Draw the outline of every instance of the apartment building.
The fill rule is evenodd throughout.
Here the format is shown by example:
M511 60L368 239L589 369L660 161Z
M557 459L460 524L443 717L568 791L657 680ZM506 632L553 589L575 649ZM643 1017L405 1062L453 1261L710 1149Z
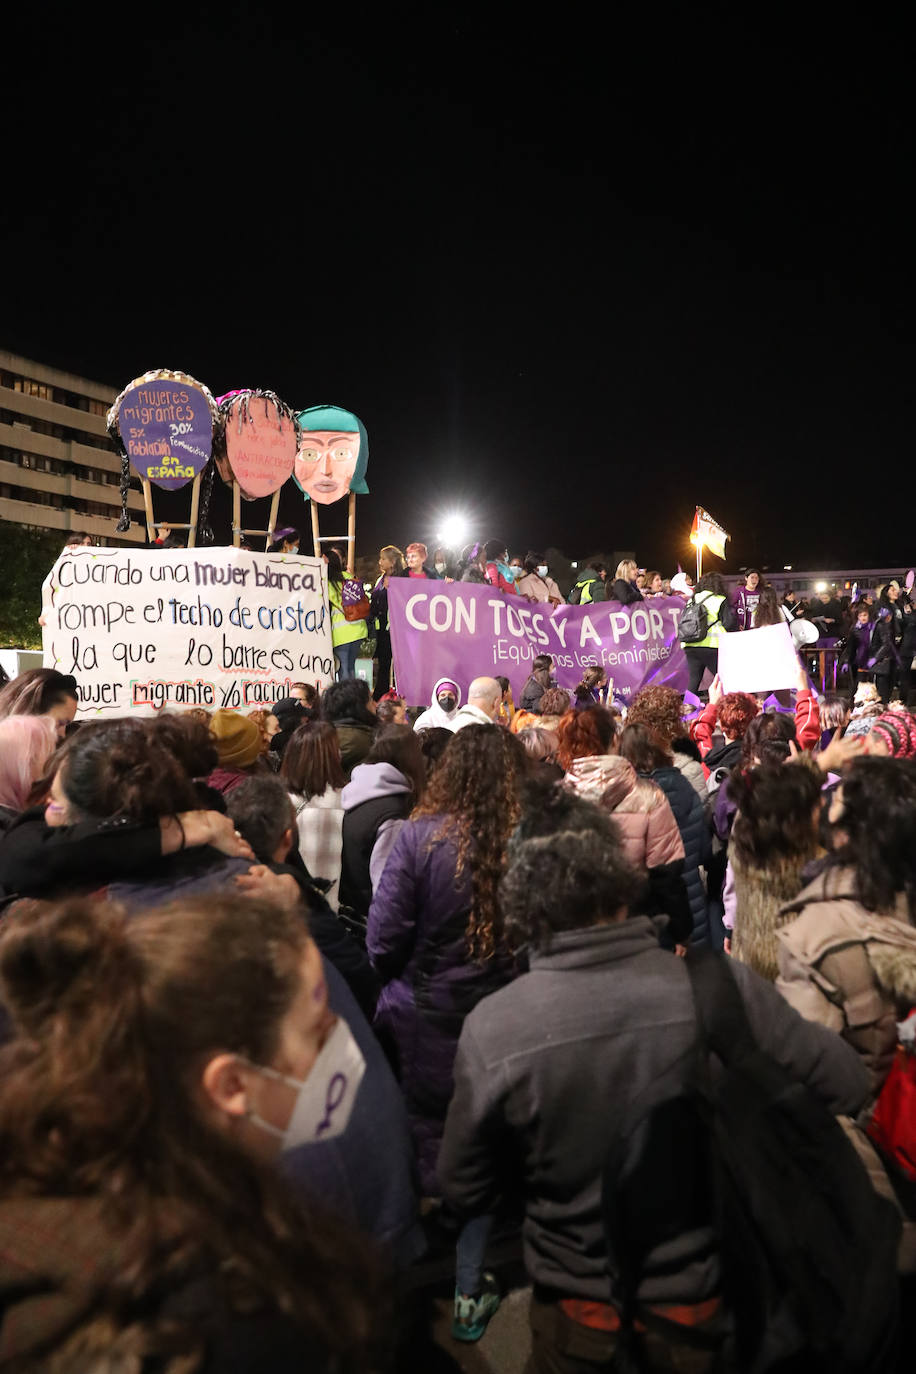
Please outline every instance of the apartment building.
M145 544L146 533L138 478L132 477L128 503L132 524L127 534L115 532L121 509L119 486L121 462L106 434L106 414L116 394L112 388L10 353L0 350L0 520L61 533L62 541L70 531L88 532L99 545Z

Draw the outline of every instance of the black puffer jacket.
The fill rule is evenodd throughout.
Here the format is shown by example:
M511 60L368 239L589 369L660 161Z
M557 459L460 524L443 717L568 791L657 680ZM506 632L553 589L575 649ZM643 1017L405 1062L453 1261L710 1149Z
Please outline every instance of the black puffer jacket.
M706 868L710 860L711 838L704 807L697 793L680 771L674 766L657 769L648 775L665 793L679 829L685 850L683 876L687 889L693 923L690 945L707 945L710 939L706 888L699 868Z

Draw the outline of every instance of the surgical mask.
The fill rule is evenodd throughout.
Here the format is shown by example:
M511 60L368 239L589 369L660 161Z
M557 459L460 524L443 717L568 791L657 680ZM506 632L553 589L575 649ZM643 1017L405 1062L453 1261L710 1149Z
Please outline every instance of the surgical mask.
M505 570L504 575L508 581L513 582L517 580L522 574L522 569L514 565L510 565Z
M537 568L538 575L542 578L546 578L548 571L548 565L539 565Z
M361 1051L346 1021L339 1017L336 1024L327 1038L307 1078L298 1080L266 1066L253 1065L259 1074L283 1083L297 1090L297 1096L288 1125L283 1131L253 1112L249 1119L261 1129L282 1140L283 1152L298 1146L332 1139L342 1134L347 1127L366 1065Z
M437 699L439 705L444 711L449 712L455 708L456 700L452 695L440 695Z
M441 574L445 572L447 567L446 563L439 561L435 562L435 570Z

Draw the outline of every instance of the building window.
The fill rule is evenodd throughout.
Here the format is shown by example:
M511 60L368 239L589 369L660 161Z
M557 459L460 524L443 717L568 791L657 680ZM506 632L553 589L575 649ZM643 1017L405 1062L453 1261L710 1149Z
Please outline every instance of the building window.
M43 399L52 399L53 388L48 385L29 378L15 377L13 386L14 390L24 394Z
M89 399L89 413L98 416L106 417L109 407L106 403L95 399Z

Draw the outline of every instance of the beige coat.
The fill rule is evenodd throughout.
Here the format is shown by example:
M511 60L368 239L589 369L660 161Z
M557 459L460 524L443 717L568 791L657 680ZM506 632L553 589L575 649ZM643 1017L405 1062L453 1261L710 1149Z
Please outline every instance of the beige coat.
M896 1022L916 1004L916 930L909 922L906 900L901 894L893 915L882 916L867 910L856 897L852 870L836 869L821 875L782 910L789 922L777 932L779 969L776 987L801 1016L836 1030L859 1052L872 1075L873 1094L876 1098L892 1065L897 1041ZM840 1118L878 1193L900 1206L880 1157L859 1123ZM916 1274L916 1223L902 1212L902 1228L897 1267L902 1274Z
M859 1051L871 1072L876 1095L890 1069L897 1039L896 1021L916 1004L916 929L908 922L905 898L900 897L894 914L883 916L867 911L854 895L854 876L850 870L836 869L821 875L781 910L787 922L778 932L779 991L805 1018L836 1029Z

